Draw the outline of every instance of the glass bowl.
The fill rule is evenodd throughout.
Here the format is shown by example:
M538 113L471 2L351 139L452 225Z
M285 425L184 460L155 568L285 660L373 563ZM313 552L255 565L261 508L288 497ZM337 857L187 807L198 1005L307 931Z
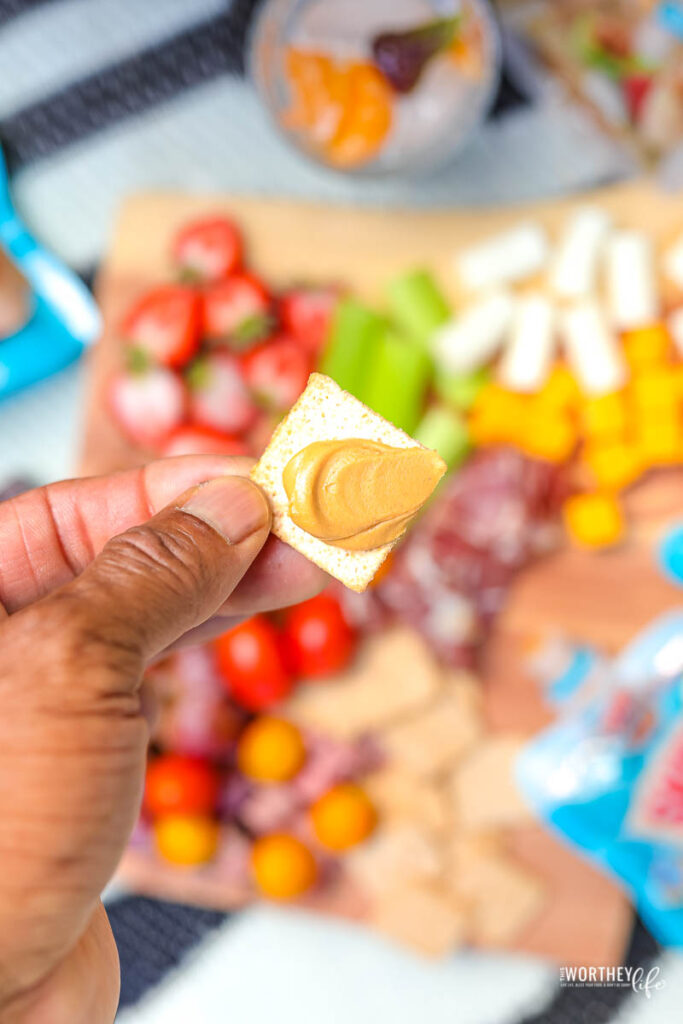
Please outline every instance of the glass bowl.
M499 80L501 62L499 30L486 0L269 0L262 6L252 32L249 57L251 76L274 123L281 135L299 150L326 167L352 174L399 175L434 169L452 159L486 116ZM400 91L378 56L377 36L384 36L383 48L395 46L395 34L429 26L433 35L412 37L412 51L437 39L442 42L409 91ZM403 41L399 65L405 69L406 47Z

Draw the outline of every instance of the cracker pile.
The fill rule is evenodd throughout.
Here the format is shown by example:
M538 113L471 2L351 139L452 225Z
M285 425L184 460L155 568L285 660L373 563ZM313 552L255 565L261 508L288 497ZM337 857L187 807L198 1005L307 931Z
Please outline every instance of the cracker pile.
M442 670L416 632L397 627L366 640L352 668L320 686L302 687L288 703L287 715L302 726L347 740L371 733L385 759L382 767L361 781L379 812L379 825L374 836L344 857L344 869L369 899L368 923L397 941L432 956L444 955L463 943L507 948L545 906L544 888L533 874L519 864L506 848L506 829L533 821L513 783L513 762L524 740L517 735L486 733L479 682L468 673Z

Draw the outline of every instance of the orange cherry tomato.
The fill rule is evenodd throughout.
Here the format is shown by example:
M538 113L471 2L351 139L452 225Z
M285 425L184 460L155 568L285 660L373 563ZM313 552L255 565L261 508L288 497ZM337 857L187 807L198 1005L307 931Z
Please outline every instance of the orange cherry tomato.
M251 852L251 864L255 883L264 895L272 899L281 900L289 900L298 897L313 886L317 877L316 863L311 852L301 841L286 833L275 833L258 838L254 843Z
M377 818L374 806L363 789L352 783L343 783L333 787L313 804L310 811L312 825L316 836L321 844L334 851L341 852L358 844L368 837L375 827Z
M219 836L219 826L215 820L204 816L180 814L170 814L157 818L153 826L154 839L160 855L168 862L178 866L190 867L204 863L212 859L216 852Z
M241 772L249 778L262 782L284 782L296 775L304 763L306 754L301 732L290 721L270 716L263 716L251 722L242 733L237 747L237 763Z

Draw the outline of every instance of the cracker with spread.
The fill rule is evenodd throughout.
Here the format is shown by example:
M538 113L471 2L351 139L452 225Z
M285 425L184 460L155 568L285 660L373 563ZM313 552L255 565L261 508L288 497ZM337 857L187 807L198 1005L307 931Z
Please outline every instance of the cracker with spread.
M442 458L378 415L327 377L316 373L310 376L307 387L276 431L251 475L269 497L273 514L273 533L351 589L360 592L365 590L386 558L435 489L447 467Z

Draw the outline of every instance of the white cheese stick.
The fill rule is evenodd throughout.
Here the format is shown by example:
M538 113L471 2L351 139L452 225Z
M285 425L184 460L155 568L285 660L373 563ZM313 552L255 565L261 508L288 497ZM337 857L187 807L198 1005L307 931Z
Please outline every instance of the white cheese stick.
M441 368L447 372L456 373L466 372L479 367L486 363L498 350L511 323L514 312L514 299L510 292L500 289L481 297L464 310L460 315L437 330L432 339L434 357Z
M566 355L573 371L583 391L590 395L599 395L619 389L625 382L626 370L614 332L607 323L597 303L586 299L563 311L561 318L561 329Z
M678 354L683 357L683 305L671 313L668 319L667 325Z
M541 271L547 262L549 249L547 237L542 227L532 222L524 222L516 227L463 250L456 257L456 269L463 287L470 291L476 291L523 279Z
M683 235L665 252L663 264L665 273L668 278L681 289L683 290Z
M502 384L509 389L522 392L533 392L539 390L548 374L555 347L555 310L553 304L543 294L535 293L521 297L517 302L510 335L501 363L499 377Z
M559 297L565 299L577 299L585 297L595 289L600 258L611 226L610 218L604 210L595 206L586 206L576 211L565 226L550 275L550 285L553 292Z
M609 308L613 324L620 329L631 329L645 326L658 320L659 307L654 254L651 241L645 234L637 231L622 231L614 234L607 243L607 291Z

